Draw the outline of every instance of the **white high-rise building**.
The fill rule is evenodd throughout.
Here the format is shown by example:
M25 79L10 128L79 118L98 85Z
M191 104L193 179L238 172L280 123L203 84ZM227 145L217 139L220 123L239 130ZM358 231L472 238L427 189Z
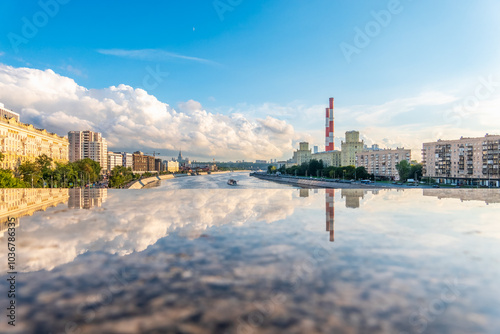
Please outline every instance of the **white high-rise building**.
M122 157L121 153L116 153L109 151L108 150L107 157L107 168L108 172L110 172L117 166L122 166Z
M72 162L86 158L93 160L100 163L103 172L105 173L107 169L107 144L106 139L102 137L101 133L91 131L87 130L88 131L71 131L68 133L69 145L69 161Z
M120 152L122 157L122 166L126 167L127 168L132 168L133 166L133 154L131 153L124 152Z

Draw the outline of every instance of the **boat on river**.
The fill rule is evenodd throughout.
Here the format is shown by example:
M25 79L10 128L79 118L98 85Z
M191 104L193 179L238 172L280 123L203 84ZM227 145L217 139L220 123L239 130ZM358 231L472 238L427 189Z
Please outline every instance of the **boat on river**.
M229 179L227 182L228 185L235 186L237 185L237 181L233 179Z

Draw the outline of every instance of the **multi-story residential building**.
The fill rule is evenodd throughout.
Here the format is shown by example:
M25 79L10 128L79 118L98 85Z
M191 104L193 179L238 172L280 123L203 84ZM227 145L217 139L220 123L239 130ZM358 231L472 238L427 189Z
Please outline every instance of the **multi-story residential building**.
M500 187L500 164L499 160L500 150L500 135L487 135L485 137L469 138L461 138L457 140L440 140L433 142L423 144L422 154L424 166L424 176L436 179L439 183L492 186Z
M134 172L140 172L155 171L155 158L151 156L144 155L144 153L140 151L138 151L133 153L133 166L132 168Z
M160 172L164 171L162 160L158 158L156 158L155 161L155 169L153 170Z
M340 167L341 165L341 151L335 150L333 151L329 151L316 153L312 154L311 159L322 160L325 167L329 167L331 166L336 167Z
M341 147L342 157L341 166L355 166L356 153L363 151L364 147L364 142L359 140L360 136L358 131L347 131L345 134L345 143L343 140L341 143Z
M298 150L294 152L293 157L292 159L295 164L300 165L305 162L309 162L311 159L311 149L309 149L309 143L307 142L300 142L299 144L299 148Z
M55 162L65 163L68 162L68 139L46 131L46 130L37 129L30 124L24 124L19 121L19 115L5 108L1 104L0 112L2 116L0 119L0 152L3 156L3 160L0 163L0 168L11 169L15 169L22 163L26 161L33 161L38 157L45 154Z
M107 153L107 169L108 173L112 171L116 166L123 166L122 158L122 154L120 153L116 153L109 151Z
M103 173L106 173L107 167L107 143L100 133L87 130L88 131L71 131L68 133L69 143L69 159L71 163L85 158L88 158L97 162L101 165Z
M20 117L18 113L14 112L13 111L6 108L5 107L3 103L0 103L0 118L5 119L9 119L13 118L16 119L17 122L20 122Z
M396 166L400 161L405 160L410 164L411 158L411 150L402 148L392 149L379 149L377 144L370 149L356 153L355 158L355 166L358 167L362 166L371 174L379 177L383 177L394 180L399 180L399 175Z
M120 153L122 156L122 166L123 166L127 168L133 168L133 155L132 153L120 152Z
M167 161L166 167L168 172L174 173L179 171L179 162L175 161Z

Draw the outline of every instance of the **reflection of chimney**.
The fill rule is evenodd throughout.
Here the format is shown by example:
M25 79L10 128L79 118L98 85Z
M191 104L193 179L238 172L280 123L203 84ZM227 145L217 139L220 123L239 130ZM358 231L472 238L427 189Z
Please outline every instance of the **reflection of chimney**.
M325 189L325 198L326 206L325 204L326 216L326 230L330 232L330 241L333 242L334 240L334 202L335 190L330 188L329 189Z

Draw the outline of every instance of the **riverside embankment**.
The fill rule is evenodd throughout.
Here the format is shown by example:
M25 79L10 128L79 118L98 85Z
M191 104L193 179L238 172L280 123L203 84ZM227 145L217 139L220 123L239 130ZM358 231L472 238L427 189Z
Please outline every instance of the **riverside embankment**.
M343 188L348 189L376 189L395 188L390 185L369 184L365 184L357 182L352 182L348 181L342 182L334 182L333 180L325 179L319 179L303 177L287 176L272 175L264 173L252 173L251 176L264 180L275 182L288 184L303 187L326 188L334 188L339 189Z
M177 176L174 176L174 174L168 174L164 175L159 175L135 181L126 188L129 189L137 189L150 188L159 185L159 183L163 180L174 179L172 178L179 177L189 177L192 175L186 174L177 174ZM211 172L211 174L218 174L229 173L229 171L222 171L218 172ZM208 175L208 173L206 172L201 172L195 176L204 175Z

